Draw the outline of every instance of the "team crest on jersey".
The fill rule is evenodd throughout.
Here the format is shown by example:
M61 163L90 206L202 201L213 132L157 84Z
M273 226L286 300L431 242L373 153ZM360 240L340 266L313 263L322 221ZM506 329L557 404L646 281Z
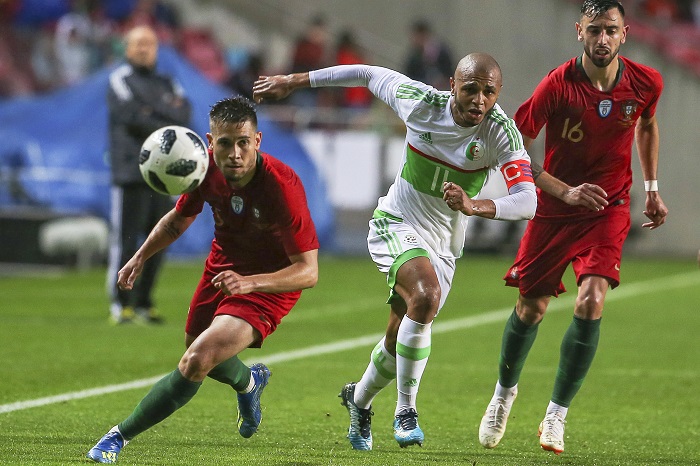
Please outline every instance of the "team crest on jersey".
M474 161L479 160L483 156L484 152L484 146L479 137L476 140L469 143L466 149L466 156L469 160Z
M407 234L403 239L404 242L410 245L416 245L418 244L418 240L416 236L412 234Z
M598 113L601 118L605 118L609 116L612 108L612 101L608 99L604 99L606 100L601 101L598 106Z
M233 210L235 214L240 214L243 210L244 203L242 198L238 196L232 196L231 201L231 205Z
M636 112L638 103L634 100L628 100L623 102L621 106L622 118L622 122L631 122L633 116Z

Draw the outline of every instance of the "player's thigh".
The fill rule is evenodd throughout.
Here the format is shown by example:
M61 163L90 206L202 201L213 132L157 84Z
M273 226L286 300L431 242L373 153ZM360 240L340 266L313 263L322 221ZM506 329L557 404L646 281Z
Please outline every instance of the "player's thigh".
M222 362L236 355L253 344L258 338L257 331L245 320L229 315L219 315L214 318L210 326L195 339L188 347L180 361L179 368L185 376L194 380L202 380L209 371Z
M250 346L257 338L257 332L252 325L246 321L238 317L227 315L216 315L211 324L192 344L189 349L197 351L208 355L215 365L239 353Z
M388 218L375 218L370 221L370 227L368 237L368 247L370 254L378 269L387 275L387 283L393 293L397 283L398 273L407 263L408 267L404 270L407 282L404 286L418 279L434 283L435 279L440 289L440 300L438 309L442 308L449 293L455 270L455 259L437 255L411 226L399 220ZM424 258L417 262L413 260L418 258Z
M624 243L628 235L631 224L629 214L624 211L618 211L598 218L592 222L588 222L575 232L576 236L576 252L572 265L577 280L577 284L581 285L583 277L593 275L604 277L608 280L612 288L618 287L620 280L620 270L622 262L622 251Z
M522 238L515 261L504 278L508 286L518 287L521 295L531 301L543 296L556 296L566 291L561 279L572 258L569 235L566 224L555 224L542 222L530 221Z

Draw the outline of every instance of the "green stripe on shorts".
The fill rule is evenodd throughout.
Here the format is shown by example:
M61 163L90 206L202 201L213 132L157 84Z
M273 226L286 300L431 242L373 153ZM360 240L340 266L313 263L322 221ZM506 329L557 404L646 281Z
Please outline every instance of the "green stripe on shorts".
M396 282L396 274L401 265L410 260L417 257L425 257L429 259L429 254L425 249L419 248L413 248L403 253L396 258L391 266L387 275L387 283L390 288L390 294L386 303L390 305L397 295L394 289Z

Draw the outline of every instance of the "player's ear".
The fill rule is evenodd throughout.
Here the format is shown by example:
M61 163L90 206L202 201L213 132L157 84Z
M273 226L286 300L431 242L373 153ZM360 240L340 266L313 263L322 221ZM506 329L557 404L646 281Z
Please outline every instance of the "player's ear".
M579 42L583 41L583 30L580 24L581 23L576 22L575 24L575 28L577 32L577 39Z
M625 25L622 29L622 34L621 43L625 43L626 39L626 36L629 31L629 25Z

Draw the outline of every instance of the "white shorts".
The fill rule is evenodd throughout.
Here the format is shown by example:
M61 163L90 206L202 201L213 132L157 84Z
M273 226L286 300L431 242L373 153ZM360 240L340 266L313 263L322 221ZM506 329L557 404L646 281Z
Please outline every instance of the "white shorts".
M442 308L450 291L456 265L454 258L446 258L435 253L420 236L412 226L403 222L403 220L379 210L375 210L373 218L369 221L369 231L367 240L369 252L379 271L387 275L387 283L391 290L388 302L390 302L395 293L394 288L397 271L405 262L416 257L428 257L436 273L441 290L441 296L438 311Z

